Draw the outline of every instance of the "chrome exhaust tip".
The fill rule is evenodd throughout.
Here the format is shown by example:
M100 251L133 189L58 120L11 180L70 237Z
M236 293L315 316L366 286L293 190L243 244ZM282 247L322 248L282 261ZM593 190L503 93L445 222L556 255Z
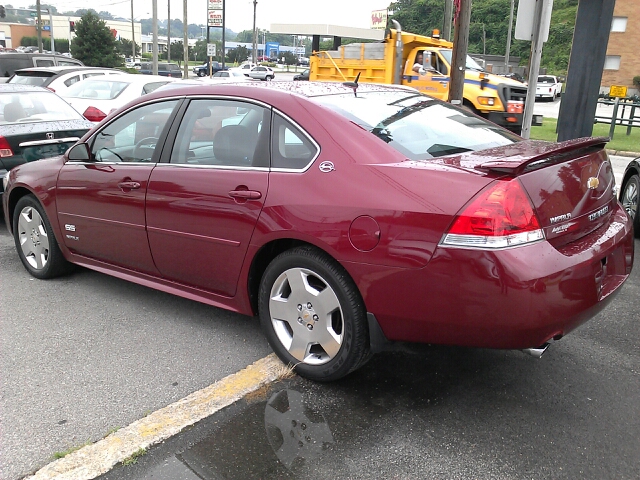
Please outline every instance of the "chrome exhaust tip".
M550 343L546 343L541 346L536 348L521 349L523 350L521 351L532 356L536 358L541 358L542 356L550 346Z

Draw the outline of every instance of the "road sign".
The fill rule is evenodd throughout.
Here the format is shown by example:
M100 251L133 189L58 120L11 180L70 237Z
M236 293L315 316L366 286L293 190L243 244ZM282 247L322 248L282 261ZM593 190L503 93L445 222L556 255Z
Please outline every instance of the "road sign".
M618 86L614 85L610 87L609 95L610 97L614 97L625 98L627 95L627 87L625 86Z
M30 13L30 17L37 17L37 11L31 11Z
M42 27L43 31L50 31L50 27L49 25L45 25Z
M207 45L207 56L215 56L216 54L216 44L214 43L210 43L208 44Z

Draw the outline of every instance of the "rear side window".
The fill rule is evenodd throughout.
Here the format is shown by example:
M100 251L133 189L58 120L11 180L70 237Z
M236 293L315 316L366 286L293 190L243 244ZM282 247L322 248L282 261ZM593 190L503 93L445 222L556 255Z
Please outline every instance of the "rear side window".
M161 86L169 82L153 82L151 83L145 84L142 90L142 93L145 94L151 93Z
M65 85L66 86L68 87L78 82L80 79L79 75L74 75L63 82Z
M303 170L308 166L318 153L318 149L308 136L290 122L278 114L274 115L272 134L272 168L278 168L298 170Z
M50 67L55 65L54 60L52 59L35 59L36 66L39 67Z
M60 66L82 66L81 62L68 59L58 59L57 63L59 67Z

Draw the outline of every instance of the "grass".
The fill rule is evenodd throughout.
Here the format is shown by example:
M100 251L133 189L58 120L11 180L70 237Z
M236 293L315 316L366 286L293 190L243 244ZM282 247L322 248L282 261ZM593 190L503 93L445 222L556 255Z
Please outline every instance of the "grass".
M129 465L136 464L139 457L144 456L142 455L146 454L146 449L142 448L140 448L140 449L133 453L122 461L122 465L126 466Z
M88 441L83 444L76 446L68 448L67 450L56 452L53 454L53 458L56 459L64 458L66 456L92 443L89 439Z
M616 126L614 137L607 145L608 149L620 151L640 152L640 128L636 127L631 129L631 133L628 137L626 134L627 126ZM557 119L544 117L542 126L531 126L530 138L534 139L550 141L556 141L557 137L556 129L557 125ZM595 124L593 130L592 136L600 136L609 137L610 124Z

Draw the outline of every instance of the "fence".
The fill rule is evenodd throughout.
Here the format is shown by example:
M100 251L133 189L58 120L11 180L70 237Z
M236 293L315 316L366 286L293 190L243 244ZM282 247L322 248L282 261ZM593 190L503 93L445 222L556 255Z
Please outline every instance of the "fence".
M636 112L640 113L640 97L636 96L631 97L610 99L610 97L605 97L598 99L598 104L605 105L613 105L613 111L611 116L596 115L594 119L594 123L603 123L611 125L609 133L610 138L614 138L615 127L619 125L627 127L625 135L630 136L632 127L640 127L640 116L636 116Z

